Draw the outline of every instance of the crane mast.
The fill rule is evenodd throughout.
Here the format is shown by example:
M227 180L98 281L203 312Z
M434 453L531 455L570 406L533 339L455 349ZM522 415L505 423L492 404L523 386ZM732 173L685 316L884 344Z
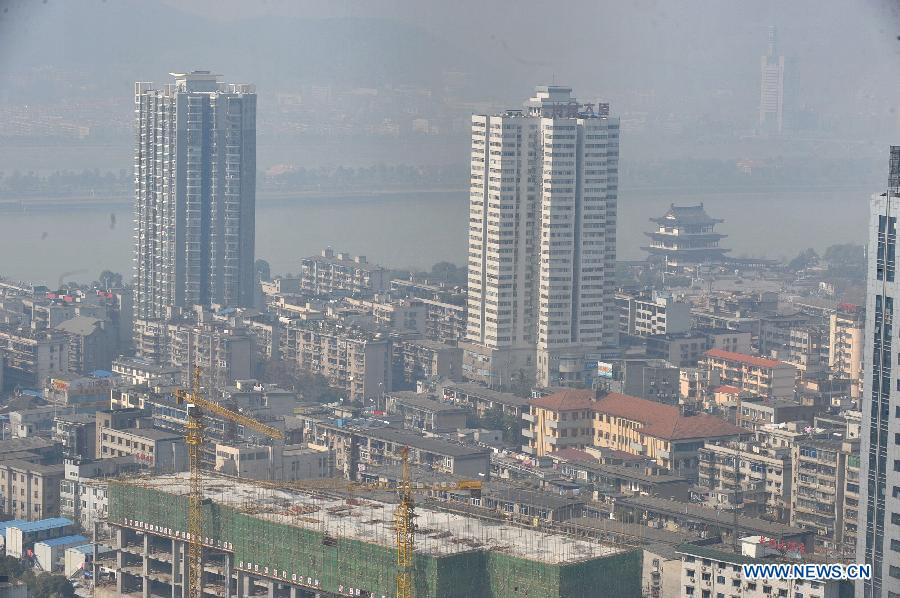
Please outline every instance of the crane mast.
M202 504L203 500L203 480L201 466L201 453L204 440L204 430L203 413L208 412L276 439L283 439L284 435L282 431L230 410L201 396L201 369L197 366L193 372L191 391L177 390L175 396L178 403L188 403L188 413L185 438L188 451L190 478L188 504L188 574L186 580L189 598L203 598L203 566L202 562L204 525Z
M400 501L396 511L397 557L396 598L412 598L413 594L412 582L413 578L414 538L415 529L414 518L414 506L411 487L408 447L403 447L401 451L402 465L402 475L399 488Z

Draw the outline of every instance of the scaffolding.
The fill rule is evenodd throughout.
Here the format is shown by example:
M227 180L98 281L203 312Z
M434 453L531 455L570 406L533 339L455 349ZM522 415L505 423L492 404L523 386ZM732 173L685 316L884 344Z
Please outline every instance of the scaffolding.
M340 595L395 596L397 568L396 504L384 499L388 494L375 491L348 496L332 490L302 491L214 475L208 477L204 488L203 519L205 524L203 543L207 548L232 553L235 569L283 583ZM641 551L554 534L496 519L481 519L430 508L416 507L413 595L419 598L481 596L492 598L523 598L585 596L640 597ZM185 540L188 522L189 477L183 474L145 478L137 484L114 482L109 487L109 523L165 537Z

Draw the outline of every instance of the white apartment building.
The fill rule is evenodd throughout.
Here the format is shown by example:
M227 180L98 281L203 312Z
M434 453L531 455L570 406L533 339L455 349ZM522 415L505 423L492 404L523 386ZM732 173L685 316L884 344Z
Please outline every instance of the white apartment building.
M584 370L584 354L617 344L618 324L614 301L619 120L609 116L608 105L579 104L568 87L541 86L523 108L495 115L473 115L472 124L471 175L468 256L468 315L464 365L471 379L502 386L515 374L536 375L537 384L546 386L577 381Z
M670 295L653 292L649 294L630 294L622 293L616 294L616 302L619 313L619 329L621 333L637 336L643 336L684 333L690 331L692 324L691 305L682 299L678 299Z
M795 598L838 598L842 595L839 581L816 581L781 579L744 579L742 565L749 564L822 562L820 558L789 551L786 557L767 545L769 539L758 536L749 536L740 539L740 553L736 553L721 545L711 547L683 544L676 548L676 552L681 555L682 568L680 597L685 598Z
M157 90L148 82L135 83L135 197L134 318L147 321L166 317L166 307L216 304L231 306L253 306L255 289L254 248L255 240L256 96L253 85L219 83L221 76L205 71L172 74L176 80Z

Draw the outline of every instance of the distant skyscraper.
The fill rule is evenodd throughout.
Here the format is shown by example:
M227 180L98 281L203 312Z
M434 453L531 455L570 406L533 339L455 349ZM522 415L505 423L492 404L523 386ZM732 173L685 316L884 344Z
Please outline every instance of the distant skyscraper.
M168 307L216 303L231 306L245 306L253 304L254 280L256 141L256 93L253 85L219 83L220 76L203 70L184 74L172 73L176 82L155 90L150 83L135 83L135 196L134 315L137 320L164 318Z
M873 197L871 201L868 253L869 258L865 334L864 364L871 364L871 372L864 376L861 409L864 418L861 433L859 518L856 562L873 564L873 579L857 584L857 598L900 598L900 381L900 342L893 341L894 300L900 309L900 275L896 270L897 219L900 214L900 146L892 146L890 154L890 172L887 192Z
M467 377L496 385L507 385L512 377L524 374L545 386L573 382L583 374L585 354L617 344L617 318L614 305L619 120L609 116L609 106L579 105L568 87L540 87L522 110L511 110L499 115L473 115L468 260L468 319L464 361Z
M761 57L761 78L759 116L759 126L762 131L779 135L783 133L784 119L784 80L785 58L777 53L777 36L775 27L769 27L767 54Z

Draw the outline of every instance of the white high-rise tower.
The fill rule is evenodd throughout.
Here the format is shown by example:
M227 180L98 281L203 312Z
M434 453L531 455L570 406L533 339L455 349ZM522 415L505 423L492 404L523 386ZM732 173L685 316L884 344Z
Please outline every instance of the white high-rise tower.
M468 321L464 357L465 376L496 386L506 385L521 375L544 386L574 383L582 377L585 355L617 345L617 326L614 302L619 121L609 115L608 105L580 105L567 87L541 86L521 110L511 110L499 115L473 115L468 260Z
M155 90L151 83L135 83L135 203L134 316L138 321L164 318L168 308L214 303L230 306L252 306L254 295L255 195L256 157L256 95L253 85L219 83L221 77L202 70L184 74L172 73L176 82Z

